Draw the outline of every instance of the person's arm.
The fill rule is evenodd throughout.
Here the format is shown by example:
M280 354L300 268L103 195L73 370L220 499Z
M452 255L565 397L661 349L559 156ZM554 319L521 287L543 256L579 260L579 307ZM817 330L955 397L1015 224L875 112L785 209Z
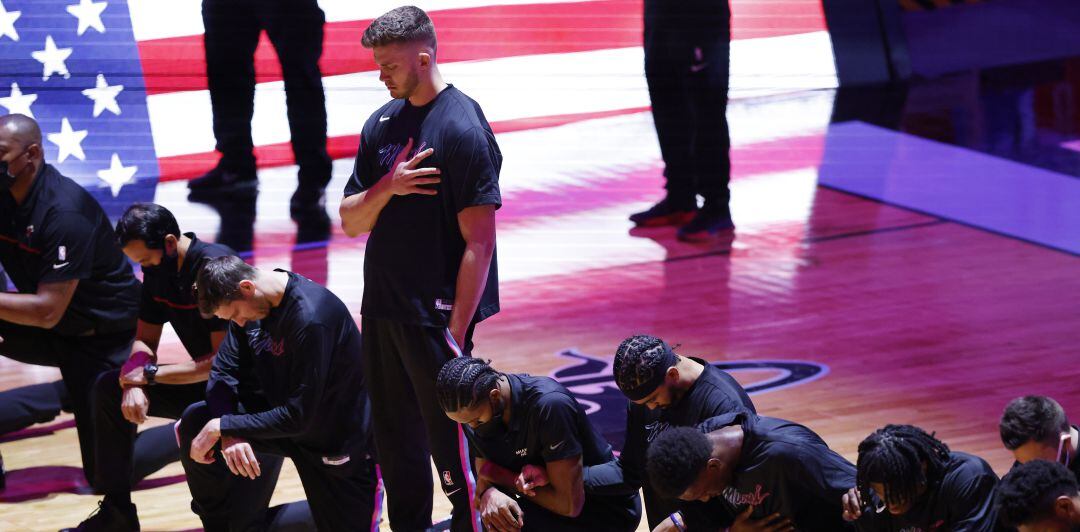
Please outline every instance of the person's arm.
M495 483L483 475L485 471L500 477L505 474L510 474L509 487L513 487L512 475L505 469L477 455L473 462L478 473L475 496L476 506L479 511L485 528L497 532L520 530L524 525L524 517L523 512L515 500L498 489Z
M288 385L288 398L284 404L262 412L243 414L233 414L222 416L220 423L220 432L225 435L242 438L276 438L292 436L306 432L317 417L321 400L329 379L334 377L329 372L334 345L325 326L318 324L306 326L297 337L295 344L290 345L286 339L286 349L291 349L292 365Z
M570 517L577 517L581 513L585 500L583 477L582 455L553 461L545 462L546 475L548 484L543 486L535 487L532 494L525 494L531 501L559 515Z
M627 400L627 423L622 454L605 463L591 466L585 466L583 472L584 486L585 492L601 495L622 495L635 493L641 488L643 483L638 472L642 470L645 446L645 436L644 421L638 414L638 410Z
M458 213L458 219L465 246L456 282L455 301L449 323L450 332L459 346L463 346L466 332L474 317L485 287L495 248L496 233L495 224L495 204L467 208Z
M49 329L55 327L64 315L78 285L79 279L72 279L62 281L40 284L36 292L31 294L0 292L0 320L21 325Z
M955 516L950 529L956 532L992 532L997 529L997 515L994 503L994 491L999 479L985 462L980 464L969 462L957 470L947 475L942 487L941 494L952 508L950 514Z
M358 155L357 166L346 190L347 195L340 204L339 211L343 230L348 236L353 237L370 232L374 227L380 213L393 196L413 194L434 195L439 191L421 186L440 183L439 170L434 168L417 168L420 162L432 154L434 149L427 149L418 153L409 160L408 155L414 142L410 139L397 155L389 171L368 188L363 189L361 174L362 153Z
M212 363L208 379L206 401L211 415L215 418L238 412L239 396L239 384L241 361L246 349L246 329L231 323Z
M188 384L202 382L208 380L209 374L215 358L215 354L225 337L225 331L212 331L211 336L211 351L196 359L173 364L160 366L155 381L161 384Z

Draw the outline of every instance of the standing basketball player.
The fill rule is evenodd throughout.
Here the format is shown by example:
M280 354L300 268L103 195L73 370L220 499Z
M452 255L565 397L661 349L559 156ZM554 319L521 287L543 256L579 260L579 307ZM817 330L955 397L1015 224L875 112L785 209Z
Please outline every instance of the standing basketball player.
M480 105L443 80L436 63L436 34L432 23L425 12L412 6L397 8L375 19L363 34L362 45L372 49L382 80L394 99L372 114L363 128L354 172L347 185L340 211L343 229L350 237L370 232L365 255L365 287L361 311L365 372L369 377L376 445L387 492L390 523L394 530L423 530L431 526L432 490L429 456L434 458L443 490L453 505L452 531L474 530L479 526L473 506L474 490L467 444L460 426L444 415L435 398L435 378L444 361L471 352L471 336L476 323L499 311L495 257L495 211L501 204L498 179L502 156Z

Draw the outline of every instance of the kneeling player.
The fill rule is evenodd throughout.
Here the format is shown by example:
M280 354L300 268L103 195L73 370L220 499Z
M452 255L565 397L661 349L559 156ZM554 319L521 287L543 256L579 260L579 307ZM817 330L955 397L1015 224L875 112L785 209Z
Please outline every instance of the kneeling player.
M584 494L583 467L605 463L613 459L612 449L587 418L584 409L563 386L550 378L497 372L481 359L464 357L449 360L441 369L435 382L439 404L450 418L466 427L465 433L477 454L475 464L479 477L476 488L482 520L488 529L499 531L533 530L538 531L633 531L640 520L640 500L637 494L606 496Z
M759 530L784 531L793 530L831 532L850 530L851 526L841 518L841 497L855 479L855 467L829 448L817 434L805 427L785 420L744 413L721 415L694 428L673 427L663 431L650 446L647 453L647 469L650 482L661 495L689 501L723 500L730 511ZM717 529L714 524L703 526L693 522L691 529Z
M910 425L888 425L876 431L861 442L858 449L857 486L843 496L844 519L855 520L858 530L869 531L933 530L940 529L960 532L993 531L997 527L992 495L999 478L982 458L965 453L950 451L947 445L921 429Z
M1035 460L1015 467L1004 477L998 487L996 503L1003 525L1016 527L1022 532L1074 532L1080 529L1080 492L1074 475L1063 464L1039 460Z

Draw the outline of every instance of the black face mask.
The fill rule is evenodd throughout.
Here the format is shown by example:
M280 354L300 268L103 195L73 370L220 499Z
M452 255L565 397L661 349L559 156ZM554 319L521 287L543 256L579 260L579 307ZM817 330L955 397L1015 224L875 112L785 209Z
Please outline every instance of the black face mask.
M479 436L485 438L496 438L504 436L509 431L502 419L502 416L504 408L503 401L500 401L497 409L492 404L492 416L490 420L477 426L473 431Z
M17 180L17 176L10 173L10 164L6 161L0 161L0 191L8 191L14 185ZM21 157L26 153L26 149L24 149L17 157ZM20 172L20 173L26 169L25 164Z
M142 268L144 272L149 272L158 275L173 275L177 273L178 258L178 254L175 253L171 255L166 251L163 250L163 254L159 264L154 266L143 266Z

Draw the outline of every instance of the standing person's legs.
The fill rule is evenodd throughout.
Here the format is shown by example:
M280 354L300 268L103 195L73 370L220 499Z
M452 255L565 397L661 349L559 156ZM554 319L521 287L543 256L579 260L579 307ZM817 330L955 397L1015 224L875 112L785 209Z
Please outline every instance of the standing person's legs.
M696 210L696 199L694 195L694 169L691 156L692 126L694 119L687 101L686 74L690 66L689 55L679 36L668 30L655 30L648 33L645 43L645 70L655 126L665 168L667 198L673 208L684 210Z
M393 339L405 352L403 358L424 422L429 446L443 491L453 506L452 531L459 532L480 530L479 515L474 507L475 493L475 480L472 469L473 463L464 433L460 425L449 419L439 406L435 391L436 376L446 360L462 356L468 356L471 351L472 326L466 334L464 350L457 345L448 329L407 325L402 325Z
M85 476L91 485L96 485L96 462L94 450L95 438L94 415L91 396L94 384L101 374L120 367L129 354L135 330L103 335L66 338L57 341L63 351L61 355L60 371L71 398L72 409L74 414Z
M687 80L689 101L694 115L692 155L698 193L704 198L704 209L715 212L724 217L730 218L729 203L730 194L729 187L731 169L730 152L730 138L726 113L728 99L730 50L728 38L724 36L709 45L698 48L701 52L700 63L704 70L689 73Z
M327 116L324 90L319 63L323 50L325 16L315 0L273 0L266 27L268 35L276 50L282 69L293 152L299 168L298 192L305 192L313 203L325 188L331 177L331 160L327 152Z
M203 0L202 11L208 84L211 99L216 149L223 155L218 168L254 179L255 163L251 133L251 121L253 116L255 83L254 54L261 30L255 7L251 2L239 0Z
M349 462L337 465L325 463L321 457L304 452L290 453L302 482L311 513L318 530L333 531L378 531L380 517L378 511L382 494L379 487L375 461L363 448L351 453Z
M430 454L422 416L413 387L405 370L402 359L406 355L395 341L402 324L362 316L361 329L364 373L367 380L378 461L387 493L387 508L391 529L400 532L414 532L423 531L431 527L432 501L433 489L430 466Z
M266 520L267 508L277 480L285 451L269 441L250 442L257 455L262 475L253 480L231 474L219 451L215 453L215 461L209 464L196 463L190 456L191 442L211 418L210 410L203 401L189 406L180 419L177 431L180 441L180 459L185 471L192 498L191 508L200 518L206 532L233 532L261 530Z

